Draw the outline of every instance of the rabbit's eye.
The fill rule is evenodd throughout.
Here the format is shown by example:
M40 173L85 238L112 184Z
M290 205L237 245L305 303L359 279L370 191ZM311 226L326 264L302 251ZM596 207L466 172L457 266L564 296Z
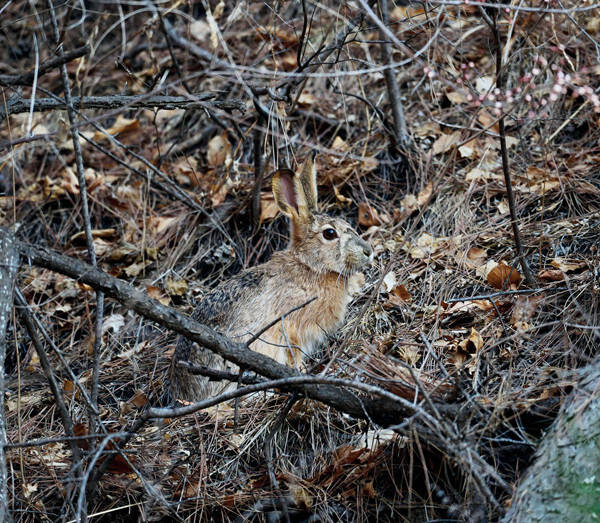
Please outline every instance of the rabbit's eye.
M322 234L325 240L331 241L338 237L338 235L334 228L328 228L323 230Z

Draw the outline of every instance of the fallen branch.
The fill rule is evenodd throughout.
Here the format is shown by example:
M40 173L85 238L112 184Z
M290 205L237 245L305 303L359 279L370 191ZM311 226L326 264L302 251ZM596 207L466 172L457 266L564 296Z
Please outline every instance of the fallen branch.
M5 412L4 408L5 374L4 367L7 344L6 337L7 327L13 303L13 291L18 270L18 264L19 260L17 243L12 234L7 231L4 235L5 229L0 229L0 521L10 520L10 515L8 501L8 477L5 456L5 446L7 442Z
M245 111L245 105L240 100L211 100L215 95L211 93L200 93L187 96L177 96L157 95L151 96L123 95L72 97L73 108L80 109L101 109L106 110L124 108L138 108L157 107L163 109L196 109L200 108L219 109L228 111L233 110ZM5 107L0 108L0 122L8 115L29 112L32 103L32 99L25 99L18 97L10 98ZM33 101L33 111L40 112L67 108L64 99L40 98Z
M38 77L53 69L90 53L90 49L89 45L83 46L64 53L62 56L55 57L40 64L38 70ZM4 74L0 75L0 85L7 87L20 85L27 86L32 84L35 76L35 71L29 71L19 74Z
M163 305L137 290L124 281L119 280L96 268L79 260L65 256L46 248L33 246L22 242L17 242L17 247L21 255L31 263L63 274L103 292L139 314L182 335L241 367L252 371L271 379L281 379L302 375L290 367L280 364L266 356L248 349L244 343L237 343L172 308ZM382 425L396 424L405 417L423 409L419 404L409 404L402 406L388 398L361 397L331 385L296 385L289 388L357 418L367 419ZM452 405L439 404L435 406L441 412L455 409Z

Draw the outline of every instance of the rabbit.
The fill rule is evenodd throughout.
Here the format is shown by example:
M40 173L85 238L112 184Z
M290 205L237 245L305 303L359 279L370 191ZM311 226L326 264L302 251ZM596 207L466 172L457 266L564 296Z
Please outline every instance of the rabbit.
M303 359L313 354L327 337L342 325L349 302L364 282L364 275L359 270L373 257L372 247L358 235L348 223L341 219L318 213L315 159L313 154L306 160L298 175L288 169L280 169L273 174L272 188L277 207L290 220L290 239L287 249L274 253L266 263L247 269L221 284L205 296L195 308L193 318L212 327L236 341L243 342L275 320L285 315L283 322L277 322L251 344L250 349L268 356L280 363L303 369ZM236 365L180 336L176 346L171 367L170 390L171 399L186 402L199 401L232 389L236 385L226 381L210 381L207 377L192 374L177 362L184 361L194 365L232 372L239 372ZM312 302L287 315L291 309L300 306L313 298Z

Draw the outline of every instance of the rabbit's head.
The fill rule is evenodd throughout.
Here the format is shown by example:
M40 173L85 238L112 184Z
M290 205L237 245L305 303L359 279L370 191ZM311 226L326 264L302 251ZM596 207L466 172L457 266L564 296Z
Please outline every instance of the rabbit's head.
M370 245L362 239L348 223L341 219L318 213L317 206L317 194L316 171L313 154L307 160L298 174L288 169L280 169L273 175L273 191L276 202L281 212L290 219L290 243L287 250L302 263L318 274L333 272L344 276L348 276L358 271L371 257L373 251Z

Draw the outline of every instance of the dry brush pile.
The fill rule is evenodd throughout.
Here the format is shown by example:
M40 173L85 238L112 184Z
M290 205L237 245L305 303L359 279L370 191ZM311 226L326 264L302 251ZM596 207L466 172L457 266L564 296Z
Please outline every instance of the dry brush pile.
M513 490L582 368L597 355L600 218L598 11L558 0L517 6L438 1L409 7L386 2L68 2L60 4L11 1L0 7L0 124L0 217L22 242L89 262L91 249L98 268L187 315L206 291L243 268L260 263L287 244L287 227L270 193L270 172L283 165L295 168L315 150L322 210L350 220L375 249L375 261L344 325L307 366L311 373L347 381L334 385L368 407L354 416L287 386L176 417L144 418L149 408L162 406L176 333L132 311L132 304L87 281L25 256L16 282L18 292L6 344L5 412L8 509L14 520L182 520L187 518L244 521L479 520L500 518L509 506ZM376 421L367 401L386 400ZM243 379L253 384L261 377L248 372Z

